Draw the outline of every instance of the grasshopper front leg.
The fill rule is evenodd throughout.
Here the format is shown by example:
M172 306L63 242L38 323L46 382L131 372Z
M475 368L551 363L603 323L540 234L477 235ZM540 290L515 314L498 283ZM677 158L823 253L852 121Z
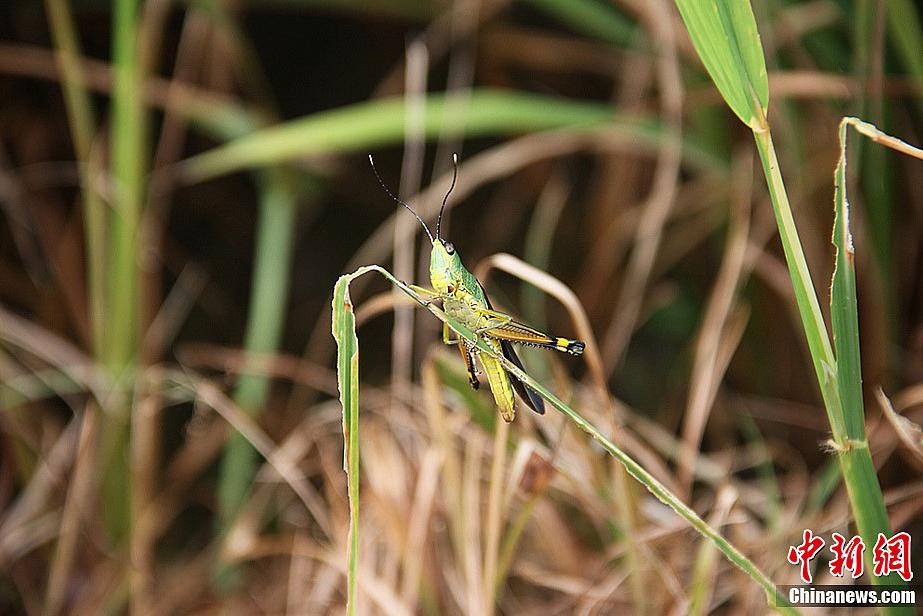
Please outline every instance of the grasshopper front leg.
M463 340L459 337L451 338L451 331L447 323L443 322L443 331L442 335L444 344L448 346L452 346L460 344Z

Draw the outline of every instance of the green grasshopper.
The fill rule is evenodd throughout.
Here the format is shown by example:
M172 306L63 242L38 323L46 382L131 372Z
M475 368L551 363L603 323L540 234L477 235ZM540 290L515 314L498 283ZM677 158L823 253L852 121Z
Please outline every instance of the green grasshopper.
M522 370L523 366L511 343L556 350L574 355L580 355L585 349L585 342L549 335L515 320L511 316L494 310L482 286L473 274L465 268L453 244L441 238L441 221L448 198L455 186L458 170L457 155L453 155L454 172L451 185L443 200L437 221L435 238L420 216L406 203L393 194L382 181L370 153L369 160L379 184L391 198L411 212L420 223L432 244L430 267L431 290L411 284L413 290L428 299L427 303L440 300L446 313L470 329L498 354L502 355ZM537 393L507 371L496 358L480 353L476 346L461 338L451 338L448 325L443 323L443 340L446 345L457 345L465 364L471 387L479 389L479 374L475 365L475 357L480 360L502 418L507 422L512 422L515 416L514 391L535 413L544 414L544 401Z

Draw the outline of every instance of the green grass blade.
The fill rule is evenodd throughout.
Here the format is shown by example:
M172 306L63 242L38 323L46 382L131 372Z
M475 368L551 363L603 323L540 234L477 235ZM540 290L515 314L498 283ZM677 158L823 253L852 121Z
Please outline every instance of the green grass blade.
M632 458L613 443L597 428L576 411L513 363L495 352L470 330L432 304L428 304L411 289L382 267L372 265L359 268L355 272L340 277L335 286L333 304L333 333L337 343L337 360L340 397L343 406L345 451L349 486L351 513L351 533L349 559L349 583L350 611L355 609L355 581L358 553L358 342L355 332L355 321L348 293L348 286L352 280L371 271L378 272L455 331L460 337L477 346L480 351L500 361L509 372L532 388L581 429L592 437L655 497L678 514L707 539L733 564L738 567L763 588L772 606L783 614L798 614L797 610L786 606L785 600L768 577L748 558Z
M139 233L145 182L146 154L142 89L143 80L138 45L139 3L135 0L118 0L113 6L113 50L114 78L112 100L111 144L112 206L108 215L106 270L106 312L109 318L104 331L103 344L104 362L122 388L138 359L140 335L139 328L139 288L141 276L138 264ZM104 479L104 515L111 535L120 541L130 533L130 517L129 426L131 410L131 392L124 391L116 397L119 401L102 427L101 436L106 471Z
M343 410L344 454L344 465L348 478L348 495L350 510L350 526L348 556L348 587L347 614L354 615L356 610L357 579L359 540L359 440L358 407L359 397L358 340L355 329L355 317L348 291L349 281L368 270L364 268L352 274L341 276L335 286L332 305L333 309L332 331L337 344L337 370L339 395Z
M144 119L142 97L142 80L139 51L137 46L139 7L137 0L117 0L113 10L114 42L113 46L114 80L112 107L112 169L114 200L111 216L109 267L107 278L109 285L108 312L111 318L107 328L109 334L106 341L110 368L120 370L136 360L138 337L138 239L144 187L145 151Z
M755 130L763 124L769 97L768 80L765 61L755 20L749 0L676 0L677 6L706 69L730 108L746 124Z
M865 439L863 399L862 395L857 302L854 258L855 254L849 221L849 205L846 198L846 141L848 124L845 118L839 127L840 157L835 172L835 216L832 241L837 250L831 288L831 318L836 362L838 388L844 413L847 438L861 441Z
M356 104L310 115L261 130L188 159L182 163L181 171L188 181L202 181L244 169L275 164L312 154L366 150L385 145L402 143L405 132L404 124L405 102L402 96ZM618 119L608 104L579 102L565 99L506 91L472 90L468 110L463 118L443 117L451 108L451 104L443 94L432 95L427 98L424 131L428 137L503 135L559 128L596 127L612 123ZM656 131L656 125L646 126L634 120L638 130Z
M297 204L297 196L290 180L282 170L268 169L257 175L260 198L253 277L244 349L249 354L264 354L277 352L282 335L288 296ZM219 525L225 531L236 517L250 490L258 453L241 434L235 433L228 442L221 463L218 487ZM255 417L261 412L269 393L270 379L266 375L248 373L245 368L235 388L234 399L241 409Z
M837 382L844 415L847 439L835 444L859 533L867 545L873 545L879 531L889 537L892 532L866 438L860 355L855 267L855 250L849 224L849 205L846 194L847 180L847 133L849 126L854 126L863 134L888 145L896 140L885 135L872 125L848 116L841 121L839 129L840 156L835 172L835 217L832 240L836 248L836 259L831 288L831 316L837 362ZM876 584L898 585L902 582L895 574L884 578L872 577ZM908 146L909 153L923 157L923 152ZM871 571L872 555L868 552L865 556ZM892 613L910 613L894 608Z
M772 453L758 426L751 415L743 412L739 417L738 422L743 438L759 457L756 468L759 489L765 494L766 502L764 513L764 518L771 534L776 536L780 527L779 520L784 504L777 474L774 467Z

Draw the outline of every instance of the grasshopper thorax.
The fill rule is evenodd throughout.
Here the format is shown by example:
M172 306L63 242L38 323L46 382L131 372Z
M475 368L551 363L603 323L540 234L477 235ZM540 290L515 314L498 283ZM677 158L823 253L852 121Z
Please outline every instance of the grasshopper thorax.
M430 270L431 283L435 291L443 295L454 295L461 284L464 268L460 258L452 243L437 237L432 243Z

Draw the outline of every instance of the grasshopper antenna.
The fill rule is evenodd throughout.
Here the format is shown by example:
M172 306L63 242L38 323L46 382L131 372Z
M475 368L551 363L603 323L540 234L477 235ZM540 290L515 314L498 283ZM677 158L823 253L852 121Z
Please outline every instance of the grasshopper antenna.
M431 243L435 240L429 229L421 217L405 202L393 194L384 183L375 166L372 154L369 154L369 161L373 171L381 187L391 198L393 200L403 206L412 213L414 217L418 220L423 227Z
M457 153L453 153L453 175L452 182L442 202L442 204L437 221L436 228L436 238L441 239L441 222L443 217L443 213L449 196L455 187L458 173L458 157Z

